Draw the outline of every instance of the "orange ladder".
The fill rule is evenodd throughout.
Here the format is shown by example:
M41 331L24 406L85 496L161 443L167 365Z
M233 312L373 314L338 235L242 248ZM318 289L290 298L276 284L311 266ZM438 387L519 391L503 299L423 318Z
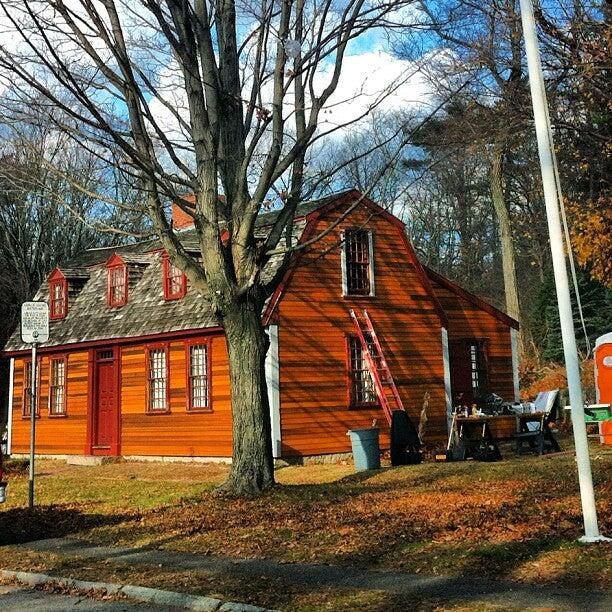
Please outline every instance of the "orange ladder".
M398 410L405 410L390 370L387 363L372 322L366 310L363 310L363 315L361 319L352 308L350 314L359 338L368 369L372 377L380 404L390 425L393 411ZM366 339L368 335L371 342Z

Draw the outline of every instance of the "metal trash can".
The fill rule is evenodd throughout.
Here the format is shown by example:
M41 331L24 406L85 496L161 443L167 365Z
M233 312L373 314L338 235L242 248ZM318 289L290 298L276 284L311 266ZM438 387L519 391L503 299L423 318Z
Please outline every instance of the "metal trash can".
M354 460L355 470L359 471L379 469L381 465L380 463L379 428L368 428L362 429L349 430L346 434L350 436Z

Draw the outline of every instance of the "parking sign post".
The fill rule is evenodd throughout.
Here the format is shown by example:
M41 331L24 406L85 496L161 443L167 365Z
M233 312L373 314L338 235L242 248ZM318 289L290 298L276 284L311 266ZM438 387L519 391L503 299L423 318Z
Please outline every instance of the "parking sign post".
M31 373L29 406L31 423L30 436L30 452L28 498L28 505L31 510L34 506L35 457L35 438L36 428L38 371L37 364L37 349L38 345L47 341L49 337L49 312L47 302L27 302L22 305L21 314L21 336L24 343L31 344L32 348L30 373Z
M34 467L35 455L35 441L36 421L37 399L37 347L36 343L32 343L31 366L30 410L31 427L30 428L30 451L29 472L28 495L28 505L31 510L34 506L34 483L35 471Z

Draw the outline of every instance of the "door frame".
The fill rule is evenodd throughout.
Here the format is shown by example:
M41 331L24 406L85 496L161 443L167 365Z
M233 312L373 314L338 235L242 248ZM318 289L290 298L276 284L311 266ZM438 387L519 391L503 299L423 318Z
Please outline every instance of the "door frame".
M88 353L88 387L87 410L87 429L85 449L85 455L97 455L120 456L121 446L121 346L98 347L90 349ZM98 364L97 354L103 351L112 351L113 355L114 375L115 388L117 392L116 419L114 430L115 436L113 441L108 448L96 448L94 445L95 423L97 390L97 362Z

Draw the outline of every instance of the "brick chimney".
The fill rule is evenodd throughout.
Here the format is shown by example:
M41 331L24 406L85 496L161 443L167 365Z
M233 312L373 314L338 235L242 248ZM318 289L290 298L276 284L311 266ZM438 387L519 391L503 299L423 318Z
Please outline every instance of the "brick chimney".
M181 209L174 201L172 204L172 224L174 229L180 230L192 227L195 225L192 217ZM183 196L183 199L190 203L195 204L195 196L192 194ZM225 202L225 195L219 195L218 198L219 202ZM225 230L227 234L224 239L222 235L222 240L226 242L230 234Z
M172 203L172 224L174 229L179 230L185 229L194 226L194 222L192 217L183 211L176 203ZM193 202L195 199L193 195L189 196L184 196L185 200Z

